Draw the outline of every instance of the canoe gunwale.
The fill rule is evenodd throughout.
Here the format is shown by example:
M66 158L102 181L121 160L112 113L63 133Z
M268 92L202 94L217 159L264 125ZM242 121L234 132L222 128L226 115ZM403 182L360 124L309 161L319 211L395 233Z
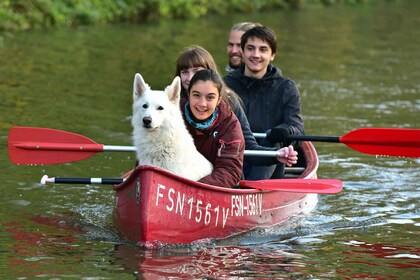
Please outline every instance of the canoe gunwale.
M216 191L220 192L233 193L252 193L264 191L273 191L271 190L262 190L250 188L234 188L222 187L211 185L206 184L199 182L194 181L178 176L175 174L161 168L155 166L149 165L140 165L123 175L122 178L126 178L126 180L120 184L112 186L116 192L117 191L131 185L133 181L137 179L137 174L143 171L152 170L157 173L174 179L180 182L189 184L194 187ZM311 142L301 142L300 147L303 151L306 168L297 178L302 179L316 179L317 177L316 173L319 165L319 160L315 148Z

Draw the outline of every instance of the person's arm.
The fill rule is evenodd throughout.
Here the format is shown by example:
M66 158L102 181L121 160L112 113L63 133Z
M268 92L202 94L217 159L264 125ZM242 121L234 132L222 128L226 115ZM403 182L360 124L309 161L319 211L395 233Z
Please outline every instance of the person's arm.
M232 109L234 113L238 119L240 123L244 138L245 142L245 149L248 150L274 151L279 150L274 147L267 147L259 145L254 136L250 128L249 122L243 109L238 101L232 103ZM253 156L245 156L244 159L247 163L254 165L261 166L267 166L272 165L278 163L278 161L275 157Z
M294 83L294 82L290 81L286 89L284 97L285 101L284 102L285 106L283 107L285 108L283 113L284 117L284 123L290 126L292 135L304 135L304 123L303 119L301 115L301 101L298 89Z
M283 104L283 123L277 125L267 131L267 140L272 143L281 143L284 147L294 143L291 141L286 141L287 135L304 135L304 124L303 119L301 115L301 102L298 89L294 83L295 82L289 81L285 89Z
M216 139L218 147L217 154L213 163L213 172L210 174L200 179L199 182L224 187L232 188L238 183L241 177L242 173L244 149L244 139L240 127L239 122L234 122L226 129L224 135L219 135Z

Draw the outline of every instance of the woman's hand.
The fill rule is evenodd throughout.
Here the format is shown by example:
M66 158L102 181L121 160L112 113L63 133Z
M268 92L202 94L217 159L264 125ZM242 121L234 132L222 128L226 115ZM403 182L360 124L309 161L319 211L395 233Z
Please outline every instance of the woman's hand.
M290 167L291 166L294 164L296 164L298 159L298 153L295 151L294 150L293 146L290 145L290 146L280 149L279 152L280 156L278 157L277 158L278 161Z

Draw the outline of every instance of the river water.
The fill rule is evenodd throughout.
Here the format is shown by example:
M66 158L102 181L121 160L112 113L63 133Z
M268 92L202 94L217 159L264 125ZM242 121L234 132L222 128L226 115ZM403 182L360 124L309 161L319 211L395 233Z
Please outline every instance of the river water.
M131 145L130 122L133 76L138 71L153 88L160 89L172 82L176 57L183 47L197 43L210 51L221 69L226 65L225 47L228 30L232 24L241 21L259 21L273 28L279 37L277 57L274 63L281 68L284 74L297 82L301 93L306 133L310 135L340 136L360 127L420 128L419 112L420 106L420 1L382 1L369 5L321 8L306 6L300 11L275 11L257 14L216 16L190 21L164 21L146 24L127 24L35 31L3 35L0 39L0 167L0 275L2 279L221 279L415 279L420 277L419 206L420 160L415 158L372 156L355 151L343 144L315 143L320 158L319 177L341 179L345 187L337 195L321 195L316 209L305 216L296 217L282 225L217 242L213 241L187 246L165 246L157 250L141 248L126 242L117 233L112 223L113 189L104 185L54 185L42 186L38 183L42 175L69 177L117 177L134 165L134 155L130 153L100 153L86 160L64 164L34 166L14 165L8 160L7 139L9 129L15 125L53 128L82 134L99 143L110 145Z

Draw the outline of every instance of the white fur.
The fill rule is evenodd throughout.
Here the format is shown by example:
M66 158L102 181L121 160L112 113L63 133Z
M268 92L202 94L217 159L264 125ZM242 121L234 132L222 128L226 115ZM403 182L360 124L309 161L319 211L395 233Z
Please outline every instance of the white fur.
M166 87L164 91L151 90L148 84L146 84L140 74L136 74L134 79L133 94L133 115L132 119L133 133L133 140L137 150L137 158L140 164L145 164L157 166L183 177L196 181L212 172L212 164L201 154L197 151L192 137L189 133L185 125L179 105L181 88L180 78L176 77L170 86Z

